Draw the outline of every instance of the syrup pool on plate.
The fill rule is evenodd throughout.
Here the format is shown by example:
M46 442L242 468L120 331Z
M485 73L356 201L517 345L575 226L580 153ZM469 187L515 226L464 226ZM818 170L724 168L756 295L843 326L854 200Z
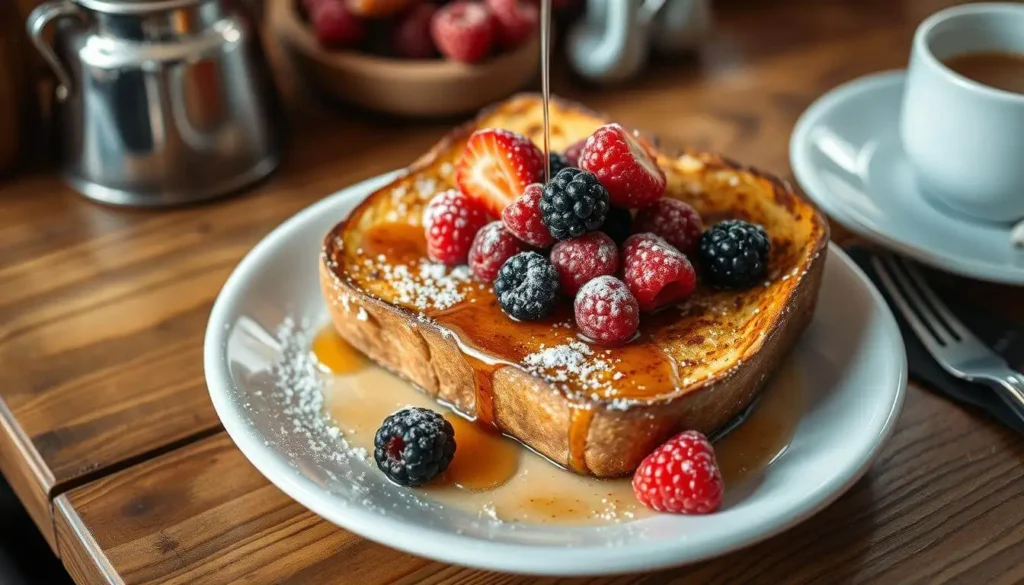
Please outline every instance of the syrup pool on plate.
M323 369L331 373L325 388L325 407L351 448L363 449L372 454L374 434L386 416L407 406L422 406L441 412L455 427L457 450L453 462L441 477L422 488L412 488L424 498L504 521L575 525L596 525L623 522L655 514L635 501L629 479L596 479L562 469L514 441L466 419L440 405L398 377L372 363L341 339L330 326L315 337L312 350ZM788 447L802 408L802 389L798 369L787 361L770 381L749 418L715 444L716 453L728 490L763 470ZM374 465L370 455L366 464Z

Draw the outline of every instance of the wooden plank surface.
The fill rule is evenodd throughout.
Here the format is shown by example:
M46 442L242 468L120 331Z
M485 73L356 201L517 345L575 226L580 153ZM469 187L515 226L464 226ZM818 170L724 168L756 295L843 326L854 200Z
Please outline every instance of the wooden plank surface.
M897 431L868 475L829 508L788 532L746 550L691 567L654 574L587 580L543 580L467 569L424 560L363 540L320 519L269 484L243 457L224 432L58 496L58 531L63 560L79 584L105 583L101 566L129 584L190 584L273 583L282 585L348 583L621 583L904 583L921 582L1018 583L1024 581L1024 441L1010 432L988 424L925 391L912 387Z
M214 297L237 262L263 236L281 221L324 195L365 178L404 165L426 149L448 128L448 123L416 127L348 121L335 116L322 133L311 127L307 141L296 141L281 172L251 194L211 205L159 213L99 207L72 193L53 176L29 176L0 185L0 396L6 408L1 409L0 466L45 532L51 533L49 498L66 488L220 429L206 392L201 359L203 332ZM32 473L30 462L38 463L39 473Z
M411 122L311 103L301 86L287 84L293 132L286 160L278 174L246 195L213 204L163 212L114 209L91 204L69 191L53 175L29 175L0 185L0 466L46 535L54 542L51 499L67 490L117 472L218 433L220 428L206 395L201 358L202 334L211 304L228 273L251 246L285 218L323 196L359 180L410 162L451 126L451 121ZM554 82L559 93L605 111L622 122L698 147L722 151L741 161L787 175L787 142L794 120L813 99L836 84L868 72L904 66L914 26L928 13L955 2L948 0L872 0L763 2L752 0L718 0L718 34L694 60L662 60L637 81L618 88L592 88L561 75ZM1019 446L1008 439L996 443L995 461L1020 461ZM972 456L957 440L942 447L950 461ZM105 522L86 514L92 521L81 525L102 544ZM84 544L89 536L63 519L63 541L77 533ZM998 433L988 422L972 419L979 433ZM934 404L936 412L958 414L950 405ZM1011 299L1012 293L999 288L1000 298Z

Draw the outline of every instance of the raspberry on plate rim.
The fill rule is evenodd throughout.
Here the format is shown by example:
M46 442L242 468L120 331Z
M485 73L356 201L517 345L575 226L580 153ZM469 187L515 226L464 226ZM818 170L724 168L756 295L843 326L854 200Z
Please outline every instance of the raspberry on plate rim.
M643 460L633 475L632 484L637 499L646 506L660 512L688 514L707 514L718 510L721 505L724 491L724 485L712 445L702 433L690 430L676 435L657 448Z

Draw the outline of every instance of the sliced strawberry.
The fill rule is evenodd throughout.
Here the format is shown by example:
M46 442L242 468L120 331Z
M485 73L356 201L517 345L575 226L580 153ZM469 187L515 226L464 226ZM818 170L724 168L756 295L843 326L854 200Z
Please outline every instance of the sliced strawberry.
M620 207L637 208L654 204L664 195L667 178L645 146L628 133L623 127L617 124L608 124L598 129L586 142L579 156L579 167L596 175L607 190L612 204Z
M503 129L483 129L474 133L469 139L456 168L456 181L462 192L482 205L494 216L500 216L505 207L521 195L529 184L542 182L545 164L543 152L526 137Z

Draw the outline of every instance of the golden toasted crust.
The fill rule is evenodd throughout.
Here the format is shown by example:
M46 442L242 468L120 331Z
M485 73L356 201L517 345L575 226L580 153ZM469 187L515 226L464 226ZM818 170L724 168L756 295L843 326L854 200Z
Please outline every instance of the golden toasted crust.
M674 156L659 152L656 157L668 180L667 196L689 201L708 223L732 216L764 224L773 242L767 283L745 291L718 291L702 286L682 308L642 318L643 342L634 347L607 351L573 343L570 321L520 325L495 315L493 295L487 288L418 259L403 263L369 249L374 230L399 224L419 225L423 206L435 192L453 186L452 168L470 133L480 127L502 127L541 141L540 100L534 95L520 95L485 110L476 120L455 129L390 185L374 193L326 236L321 263L321 281L335 327L344 338L377 362L405 378L430 395L469 415L475 414L559 464L597 477L629 474L649 451L684 427L711 433L744 411L810 320L824 267L828 230L823 218L779 180L712 154L689 152ZM559 150L588 135L608 120L577 105L555 100L552 105L552 149ZM549 349L579 348L568 368Z

